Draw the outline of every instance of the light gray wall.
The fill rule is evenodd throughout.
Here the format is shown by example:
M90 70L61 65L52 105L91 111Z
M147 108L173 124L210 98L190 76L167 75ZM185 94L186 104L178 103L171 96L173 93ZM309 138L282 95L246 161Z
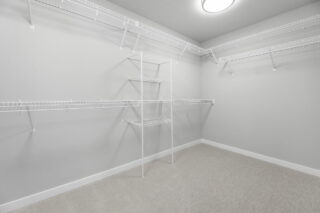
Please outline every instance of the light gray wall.
M268 55L231 63L224 70L222 65L216 65L204 58L201 70L202 98L215 98L217 102L204 124L202 137L221 143L310 167L320 169L320 156L317 152L320 148L320 97L319 93L320 89L319 79L320 55L319 44L312 47L303 48L295 51L288 51L274 54L275 62L279 70L273 73L270 59ZM258 32L267 22L269 26L276 26L283 20L293 17L307 17L315 14L311 12L316 8L318 13L320 4L314 4L313 7L303 8L266 21L255 26ZM278 43L297 38L302 35L291 34L268 40L262 38L258 41L250 41L245 44L222 51L222 54L238 51L242 49L250 49L267 45L273 42ZM254 31L253 26L233 33L233 37L238 38ZM310 35L319 32L319 28L307 30Z
M128 84L127 77L139 77L139 72L134 64L125 59L133 53L129 49L119 50L119 37L109 38L110 33L104 29L94 25L48 11L34 9L35 30L31 30L27 22L26 6L24 1L0 1L0 65L1 69L0 78L0 101L58 100L139 99L139 85ZM0 204L4 203L100 172L140 158L139 130L128 126L122 119L139 119L138 114L132 110L112 109L114 110L77 110L50 112L37 112L31 113L37 130L34 134L30 134L30 127L26 113L0 113ZM199 98L200 92L199 59L189 59L174 64L174 97L179 98ZM200 121L200 110L194 106L189 107L176 107L175 114L175 144L178 145L201 138ZM146 129L146 154L149 155L169 148L170 144L169 129L165 126ZM168 98L168 65L164 65L160 71L159 77L165 80L160 90L159 98ZM146 85L147 97L154 98L158 90L154 87ZM145 67L150 75L154 75L154 67ZM150 109L146 112L151 116Z
M270 62L267 58L246 64L231 65L231 69L235 72L234 77L226 72L221 71L221 67L216 67L210 62L204 62L202 69L203 98L215 98L217 102L206 121L203 131L203 137L221 143L233 146L280 159L314 168L320 169L320 158L318 154L320 147L320 98L319 94L320 88L319 80L320 50L313 50L309 52L302 52L292 55L275 57L280 66L276 73L271 70Z

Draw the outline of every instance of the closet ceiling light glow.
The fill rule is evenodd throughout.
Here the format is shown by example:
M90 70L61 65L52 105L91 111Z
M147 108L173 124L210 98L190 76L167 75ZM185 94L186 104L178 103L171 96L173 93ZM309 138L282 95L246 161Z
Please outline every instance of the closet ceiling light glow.
M201 0L203 10L206 12L211 13L215 13L220 12L227 9L228 8L233 5L233 4L235 0Z

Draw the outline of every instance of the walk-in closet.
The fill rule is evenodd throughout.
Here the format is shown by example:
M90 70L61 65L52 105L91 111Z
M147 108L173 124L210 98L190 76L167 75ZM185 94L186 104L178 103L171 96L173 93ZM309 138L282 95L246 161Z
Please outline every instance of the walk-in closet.
M320 213L320 0L84 0L0 0L0 213L10 213L243 213Z

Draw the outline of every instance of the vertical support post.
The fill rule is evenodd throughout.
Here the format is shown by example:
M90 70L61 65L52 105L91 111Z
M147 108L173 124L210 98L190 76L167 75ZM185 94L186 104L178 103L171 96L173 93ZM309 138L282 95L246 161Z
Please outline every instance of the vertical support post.
M272 66L272 70L275 71L277 71L277 67L276 67L273 55L271 48L269 53L270 57Z
M136 40L132 50L135 54L135 51L138 46L141 35L141 33L137 34Z
M28 10L29 18L30 28L33 29L34 29L34 27L32 17L31 3L30 0L26 0L27 2Z
M173 165L174 161L174 139L173 134L174 126L174 108L173 90L173 63L171 58L170 61L170 108L171 126L171 162Z
M140 106L141 124L141 177L144 178L144 85L143 78L144 80L143 65L143 52L140 52L140 89Z
M142 24L140 22L136 22L135 25L137 27L138 31L136 39L132 49L132 50L135 54L136 49L138 46L141 36L142 32L143 34L143 29L144 29Z
M124 45L125 39L128 31L129 23L129 19L126 19L124 23L124 30L122 38L120 44L120 49L122 50Z
M158 88L157 92L158 91L157 97L159 100L160 95L161 83L158 83ZM160 68L161 68L161 64L158 64L157 67L157 78L159 76Z

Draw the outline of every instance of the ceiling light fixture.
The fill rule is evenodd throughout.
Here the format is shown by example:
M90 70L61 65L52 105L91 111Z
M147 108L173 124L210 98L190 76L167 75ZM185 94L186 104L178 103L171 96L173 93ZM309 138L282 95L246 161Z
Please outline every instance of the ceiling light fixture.
M231 6L232 6L235 1L236 0L201 0L203 10L206 12L211 13L217 13L222 11L225 10Z

